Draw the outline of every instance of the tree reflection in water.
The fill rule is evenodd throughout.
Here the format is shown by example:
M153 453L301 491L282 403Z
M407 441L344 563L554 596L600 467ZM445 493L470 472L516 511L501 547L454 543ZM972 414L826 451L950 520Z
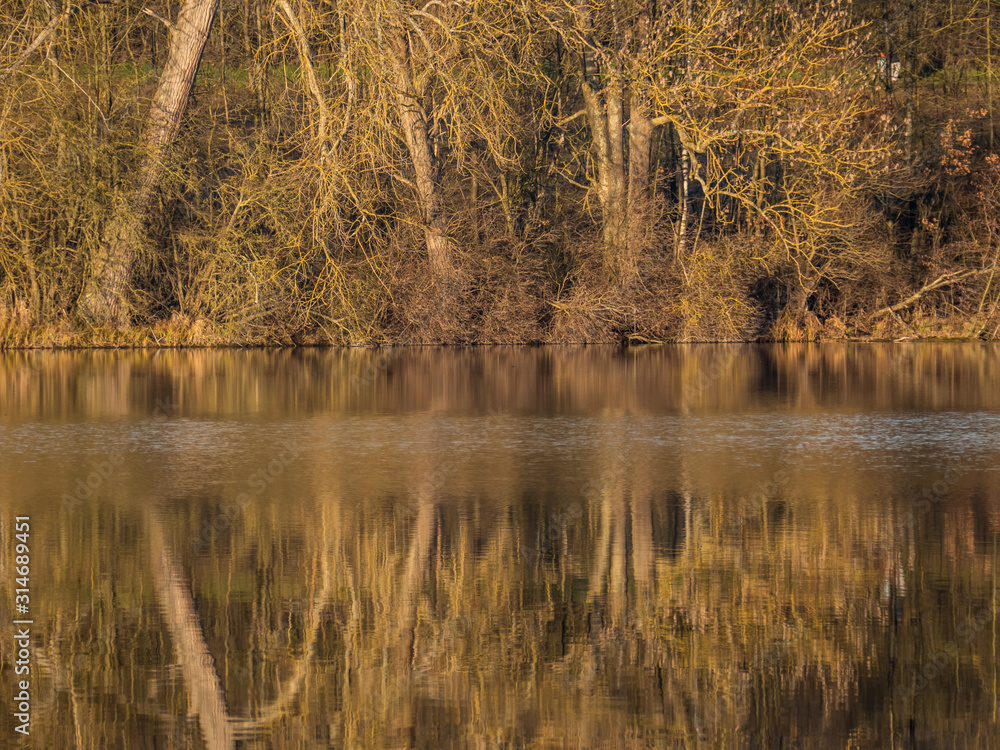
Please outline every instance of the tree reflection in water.
M997 734L996 587L1000 395L993 385L1000 349L993 346L836 346L401 351L372 369L373 353L336 351L99 353L50 355L29 368L20 354L0 354L2 506L8 517L30 505L39 550L34 742L40 746L140 746L160 737L178 746L234 747L515 746L645 747L654 744L714 747L950 745L988 748ZM225 514L256 474L293 441L302 453L237 515ZM117 450L126 458L86 502L59 503L93 465ZM158 398L174 405L167 418L153 416Z

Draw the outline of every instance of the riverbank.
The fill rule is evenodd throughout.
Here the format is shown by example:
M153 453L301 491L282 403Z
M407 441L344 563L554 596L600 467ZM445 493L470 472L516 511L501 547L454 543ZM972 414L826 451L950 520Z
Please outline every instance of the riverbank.
M755 336L711 338L705 335L666 335L661 331L636 327L630 330L615 329L613 316L624 313L604 307L587 310L562 307L546 325L525 322L502 329L495 325L489 331L466 329L464 335L445 336L446 329L455 330L455 321L436 321L436 336L412 330L371 330L369 336L351 337L320 327L309 330L271 328L240 332L206 319L175 315L169 319L123 328L80 326L67 318L34 326L23 317L0 314L0 351L11 350L241 347L336 346L517 345L616 344L624 346L662 343L847 342L908 341L925 340L1000 341L1000 324L994 316L936 316L922 313L904 318L891 316L842 320L834 315L822 321L814 314L803 315L797 320L783 320L783 327Z
M992 42L963 32L982 26L978 15L938 26L938 15L906 17L909 38L897 38L900 74L890 81L876 63L879 50L858 31L888 22L883 9L858 5L849 16L818 5L791 38L773 4L754 5L738 23L716 6L698 7L696 19L663 18L663 28L701 30L682 39L598 50L603 67L591 72L589 37L536 2L509 18L487 4L470 17L440 18L421 32L431 46L411 48L402 61L368 45L371 14L360 6L339 17L274 6L266 13L223 1L191 90L171 92L164 65L177 38L139 9L118 4L76 9L96 23L83 34L25 16L23 28L9 18L7 38L41 41L0 63L10 91L0 133L0 348L24 347L611 343L996 338L1000 332L1000 284L994 282L1000 246L1000 157L997 153ZM696 76L683 71L655 83L636 71L671 70L678 59L713 61ZM166 97L176 105L167 123L152 102Z

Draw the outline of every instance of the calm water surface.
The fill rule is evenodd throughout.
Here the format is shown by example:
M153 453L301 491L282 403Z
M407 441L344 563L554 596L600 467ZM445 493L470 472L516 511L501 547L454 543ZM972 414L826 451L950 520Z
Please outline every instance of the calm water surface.
M49 748L600 747L866 748L997 747L1000 735L997 601L1000 522L1000 346L981 344L692 346L628 350L594 348L0 353L0 624L21 616L14 611L14 518L30 516L31 736L15 733L15 630L0 626L0 746Z

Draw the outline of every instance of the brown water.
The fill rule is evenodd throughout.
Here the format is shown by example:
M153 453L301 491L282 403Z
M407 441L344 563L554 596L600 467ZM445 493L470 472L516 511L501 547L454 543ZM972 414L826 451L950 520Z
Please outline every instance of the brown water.
M0 354L0 623L31 617L30 738L17 734L14 625L0 627L0 747L80 748L547 747L863 748L996 747L999 739L997 573L1000 526L1000 346L979 344L692 346L629 350L593 348L349 351L187 351ZM15 518L30 517L30 612L15 613Z

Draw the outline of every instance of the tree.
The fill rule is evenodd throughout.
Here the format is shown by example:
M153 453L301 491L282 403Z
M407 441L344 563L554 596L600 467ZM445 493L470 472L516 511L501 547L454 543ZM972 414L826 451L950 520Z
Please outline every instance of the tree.
M398 117L412 165L415 179L415 190L422 215L427 251L435 278L445 278L452 269L451 249L448 241L447 224L440 181L440 165L430 131L434 124L433 111L430 117L423 101L428 95L427 87L431 80L429 75L420 73L420 55L414 47L422 41L427 45L426 52L434 55L426 36L415 22L413 17L398 4L392 4L383 18L385 22L378 24L379 39L385 59L389 61L392 73L391 87L395 98Z
M792 264L801 287L809 293L843 253L851 255L857 249L850 236L863 226L867 194L888 159L888 124L878 121L863 85L867 62L862 47L866 29L852 26L845 6L803 2L794 7L759 1L735 10L720 2L699 7L685 52L689 62L687 76L651 88L655 123L671 123L690 158L690 178L702 192L702 210L717 227L750 223ZM865 261L858 253L851 259Z
M651 150L657 130L665 125L679 144L680 157L675 230L677 258L683 266L691 237L697 242L698 229L691 231L691 203L696 196L717 222L731 222L734 211L752 212L787 246L795 230L788 221L809 220L812 230L834 220L824 209L810 213L813 197L798 190L810 180L832 180L843 188L852 169L866 175L880 152L852 135L866 109L851 63L858 59L858 33L839 4L802 3L792 7L762 1L739 5L715 0L663 4L645 0L617 3L580 0L573 5L538 1L535 15L575 55L579 85L593 160L593 187L600 208L606 277L625 287L637 277L639 256L647 249L652 217L650 202L655 155ZM793 173L805 177L802 184L787 179Z
M89 274L78 302L77 310L82 317L95 324L126 325L129 317L126 296L130 287L138 249L142 242L155 194L164 174L168 155L179 130L213 19L218 6L218 0L185 0L171 34L167 61L151 105L146 134L146 150L137 178L104 231L101 243L92 256Z
M341 2L335 14L316 19L320 35L325 28L331 47L339 50L336 78L347 91L338 98L352 105L338 109L351 123L340 144L342 193L364 213L369 208L356 186L370 180L372 172L395 192L395 207L415 204L432 275L437 281L448 280L455 269L449 230L453 217L446 200L449 179L482 163L504 167L517 163L505 146L511 139L513 114L510 105L509 86L519 73L507 63L521 42L511 24L512 10L506 3L481 0L459 3L432 2L415 6L401 0L382 0L376 4ZM397 217L405 222L413 220L397 209Z
M584 113L589 131L594 164L593 182L600 209L606 274L610 278L627 285L636 276L638 257L644 247L649 213L650 157L654 126L649 117L648 81L643 80L643 68L653 67L665 61L670 47L664 45L663 29L678 23L675 9L662 9L654 2L636 2L619 5L581 0L573 5L539 3L535 9L537 19L554 32L574 57L576 79L583 97L583 110L563 120L564 124Z

